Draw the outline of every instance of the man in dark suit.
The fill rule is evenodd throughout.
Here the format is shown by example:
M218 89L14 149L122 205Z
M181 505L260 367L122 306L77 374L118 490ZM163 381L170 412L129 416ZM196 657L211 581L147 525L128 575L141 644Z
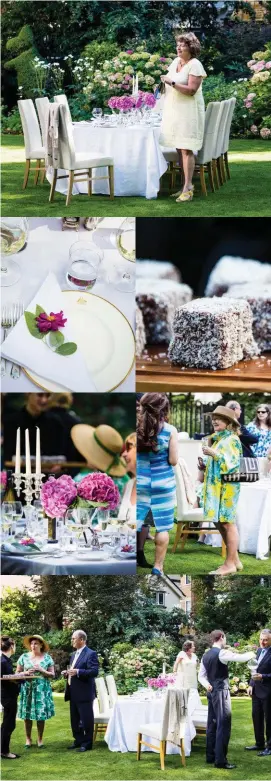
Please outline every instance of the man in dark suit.
M255 737L255 745L246 747L246 750L254 751L259 750L259 756L271 756L271 629L266 628L260 633L260 647L257 652L256 656L257 660L257 670L253 674L250 682L249 693L252 697L252 715ZM266 730L266 749L265 746L264 731Z
M75 650L70 659L70 668L62 673L67 678L67 682L65 694L65 701L70 701L70 719L74 742L69 748L74 749L78 748L81 753L92 749L94 724L93 703L96 695L95 684L95 678L98 674L98 658L96 652L87 647L87 634L82 630L76 630L72 636L72 644Z

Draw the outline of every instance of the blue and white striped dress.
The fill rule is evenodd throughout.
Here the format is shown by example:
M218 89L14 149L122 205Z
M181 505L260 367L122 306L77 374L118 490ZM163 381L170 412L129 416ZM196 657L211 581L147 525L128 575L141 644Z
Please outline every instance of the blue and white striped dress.
M157 437L158 446L156 452L151 451L137 453L137 527L139 532L143 524L149 511L151 511L157 532L169 531L173 527L174 521L174 508L176 504L176 487L174 471L168 460L169 452L169 443L172 432L176 431L175 427L165 422Z

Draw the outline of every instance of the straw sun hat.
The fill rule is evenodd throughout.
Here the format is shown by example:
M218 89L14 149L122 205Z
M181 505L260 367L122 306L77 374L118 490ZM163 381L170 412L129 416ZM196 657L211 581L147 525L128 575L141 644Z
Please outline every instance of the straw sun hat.
M104 424L100 425L95 428L87 424L77 424L71 428L71 437L74 444L77 449L84 457L89 465L113 477L120 477L126 474L127 468L125 461L120 455L123 448L123 440L120 434L113 428Z
M49 651L49 646L46 640L41 636L37 634L31 634L33 635L26 636L23 641L23 645L29 650L31 650L31 641L34 639L38 640L43 646L44 653L45 652Z
M235 424L238 428L239 424L235 416L234 411L230 408L218 405L216 409L212 411L211 415L212 417L216 416L225 419L229 422Z

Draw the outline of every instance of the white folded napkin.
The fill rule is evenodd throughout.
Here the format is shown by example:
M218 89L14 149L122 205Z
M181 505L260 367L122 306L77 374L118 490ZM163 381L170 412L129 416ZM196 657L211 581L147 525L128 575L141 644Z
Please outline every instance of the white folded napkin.
M71 391L86 392L93 392L97 389L85 365L84 359L79 349L71 355L65 356L58 354L48 347L45 341L32 336L28 329L23 315L8 336L1 346L3 357L28 369L43 378L51 381ZM57 313L63 310L65 318L65 301L60 287L54 274L50 272L26 310L35 313L37 304L44 308L47 313L53 312ZM60 329L65 338L65 342L74 342L71 324L68 317L64 328Z

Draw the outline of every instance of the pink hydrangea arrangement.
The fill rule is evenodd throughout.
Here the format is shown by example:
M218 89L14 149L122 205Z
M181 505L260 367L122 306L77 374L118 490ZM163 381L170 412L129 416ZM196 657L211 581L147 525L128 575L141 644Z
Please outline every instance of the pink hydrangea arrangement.
M115 510L119 504L120 500L120 494L118 489L111 477L104 473L96 472L85 476L80 482L78 486L78 496L92 503L92 505L103 505L105 509Z
M52 518L63 516L67 510L77 497L77 489L76 485L71 477L67 475L63 475L58 478L51 477L42 485L41 492L41 501L46 515Z
M170 684L174 684L176 680L176 675L172 674L162 674L155 678L150 678L146 679L149 688L157 689L161 689L165 688Z
M152 93L140 91L135 95L131 95L115 96L111 97L108 101L108 106L113 110L125 111L130 110L134 108L139 109L145 106L152 108L155 106L156 102L155 96Z
M104 509L115 510L120 502L120 494L118 489L111 477L103 473L95 472L88 475L77 485L69 475L63 475L58 478L51 477L42 485L41 494L41 500L43 508L47 516L52 518L64 516L69 508L79 506L100 507Z
M0 472L0 477L1 491L3 491L6 489L7 483L7 473L5 470Z

